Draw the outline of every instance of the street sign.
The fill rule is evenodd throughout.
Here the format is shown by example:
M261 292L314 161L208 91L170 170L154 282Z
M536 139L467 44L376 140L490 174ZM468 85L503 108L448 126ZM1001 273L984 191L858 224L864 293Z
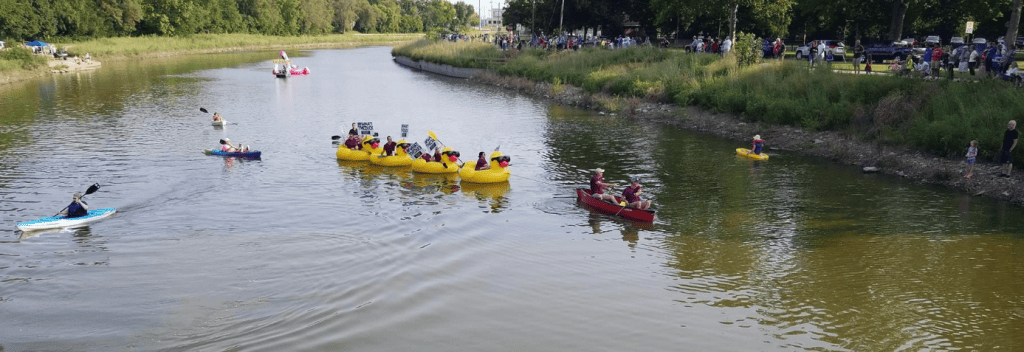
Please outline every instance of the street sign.
M966 33L968 34L972 34L974 29L974 23L973 21L970 21L966 22Z

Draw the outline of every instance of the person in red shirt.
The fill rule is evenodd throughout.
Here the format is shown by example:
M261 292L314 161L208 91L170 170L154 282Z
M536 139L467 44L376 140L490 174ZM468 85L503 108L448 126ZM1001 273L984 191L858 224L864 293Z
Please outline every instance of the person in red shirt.
M387 136L387 142L383 147L383 156L391 156L395 155L395 149L397 145L397 143L393 141L391 136Z
M608 201L614 203L615 201L615 197L611 195L605 193L610 186L615 186L617 185L604 182L603 174L604 170L600 168L596 168L594 176L590 180L591 195L595 198Z
M633 177L632 180L631 185L626 187L623 192L623 197L628 207L644 210L649 208L651 204L649 200L642 200L639 196L642 192L640 184L640 177Z
M478 160L475 167L475 170L485 170L490 168L489 163L484 152L480 152Z
M940 45L936 44L933 51L931 60L932 64L931 66L933 73L933 77L937 77L939 73L939 69L941 65L940 63L943 53L943 51Z

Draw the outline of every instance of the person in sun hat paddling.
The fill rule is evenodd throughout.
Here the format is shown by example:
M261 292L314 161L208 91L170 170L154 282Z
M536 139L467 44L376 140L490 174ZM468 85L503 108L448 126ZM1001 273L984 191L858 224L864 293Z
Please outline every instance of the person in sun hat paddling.
M763 148L764 144L765 141L761 139L760 135L754 135L752 143L752 147L749 153L749 154L753 154L760 155Z
M651 204L649 200L642 200L639 196L642 192L639 176L634 176L631 180L631 184L624 189L622 195L626 203L626 207L634 208L643 210L649 208Z
M614 203L615 201L615 197L609 194L604 194L610 186L616 186L616 184L612 184L604 182L603 174L604 170L600 168L596 168L594 175L590 180L591 196L598 199L608 201Z
M61 211L58 215L64 215L70 218L79 217L84 216L88 214L88 206L86 202L81 199L83 195L77 192L73 194L73 201L66 209Z

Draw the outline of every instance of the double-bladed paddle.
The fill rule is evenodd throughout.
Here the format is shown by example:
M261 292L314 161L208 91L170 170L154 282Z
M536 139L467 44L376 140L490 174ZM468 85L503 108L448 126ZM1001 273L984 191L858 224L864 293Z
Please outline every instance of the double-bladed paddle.
M86 196L91 194L97 191L100 187L99 183L95 183L88 188L82 197L78 198L80 200ZM67 206L56 214L53 216L58 216L62 212L66 210L67 210L70 205L69 203L69 206Z

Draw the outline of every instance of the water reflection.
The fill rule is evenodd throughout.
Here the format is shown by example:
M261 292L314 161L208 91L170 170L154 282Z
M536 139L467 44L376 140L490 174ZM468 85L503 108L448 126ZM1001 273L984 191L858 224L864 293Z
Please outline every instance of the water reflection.
M505 181L504 182L484 184L465 182L460 183L462 193L468 196L475 198L479 201L484 202L490 207L490 212L495 213L501 212L509 207L509 200L507 196L511 190L510 182Z

